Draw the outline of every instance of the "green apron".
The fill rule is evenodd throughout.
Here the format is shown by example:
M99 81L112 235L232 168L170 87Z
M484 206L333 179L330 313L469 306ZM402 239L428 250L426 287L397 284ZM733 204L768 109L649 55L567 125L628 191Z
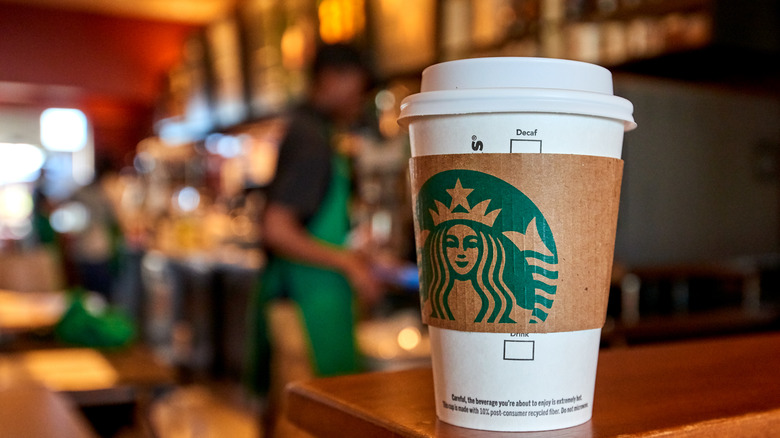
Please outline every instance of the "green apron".
M250 326L252 330L248 371L248 385L260 393L268 390L270 353L265 322L263 317L267 304L274 299L289 298L299 305L310 344L313 370L319 376L325 376L354 373L360 371L360 363L354 334L355 310L352 291L346 278L338 272L273 256L263 273L250 315ZM344 246L349 230L348 205L351 189L348 157L338 154L332 160L331 181L319 209L306 227L312 236L328 245Z

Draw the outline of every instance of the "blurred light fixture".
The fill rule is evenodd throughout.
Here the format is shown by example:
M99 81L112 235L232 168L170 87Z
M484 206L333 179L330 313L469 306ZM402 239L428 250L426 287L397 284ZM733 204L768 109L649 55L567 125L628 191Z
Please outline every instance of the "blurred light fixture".
M305 66L306 56L307 39L306 30L300 25L293 25L284 31L281 42L282 58L282 62L285 68L289 70L300 70Z
M205 138L204 145L207 151L212 154L218 154L219 152L218 147L219 143L223 136L223 134L218 133L214 133L209 135Z
M6 224L17 225L26 220L33 210L33 203L32 198L27 188L19 184L12 184L0 189L0 221Z
M375 104L379 110L384 111L390 111L395 109L396 100L395 96L392 91L386 89L378 92L375 97Z
M341 42L346 42L354 38L357 34L363 30L365 21L363 0L322 0L319 5L318 12L320 27L320 36L323 42L331 44Z
M53 211L50 217L50 222L53 229L60 233L77 233L86 229L90 221L90 213L84 204L75 201L66 203Z
M398 344L403 350L410 351L417 347L420 343L422 338L420 331L415 327L405 327L399 332L397 338Z
M179 118L169 118L158 121L156 128L159 136L164 145L173 146L179 146L190 142L198 136L195 133L199 131L200 127L193 127L198 124L193 121L186 121Z
M246 137L240 136L235 136L225 135L218 141L217 146L217 150L219 154L226 158L231 158L239 156L243 150L243 142Z
M204 143L207 151L212 154L219 155L225 158L233 158L242 154L244 147L243 143L247 140L247 136L243 135L236 136L214 133L207 136Z
M198 207L200 203L200 195L197 189L191 186L187 186L178 191L178 192L175 196L175 202L177 206L181 211L186 212L190 212L195 211Z
M65 152L74 152L82 149L87 143L87 119L84 113L77 109L59 108L50 108L43 111L40 118L40 128L41 142L45 148L52 151Z
M0 143L0 184L9 183L34 181L39 176L39 172L45 161L45 156L42 150L30 144L22 143Z

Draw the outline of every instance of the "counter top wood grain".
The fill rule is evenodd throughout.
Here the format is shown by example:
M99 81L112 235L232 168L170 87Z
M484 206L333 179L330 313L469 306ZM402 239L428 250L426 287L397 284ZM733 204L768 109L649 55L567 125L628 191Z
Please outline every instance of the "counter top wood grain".
M512 436L533 437L658 437L662 436L703 437L768 437L780 432L780 332L755 335L673 343L621 349L604 350L600 353L592 420L580 426L555 431L532 433L495 433L460 428L438 421L435 415L431 368L375 373L320 379L291 385L288 389L287 420L300 430L319 437L475 437L480 438Z

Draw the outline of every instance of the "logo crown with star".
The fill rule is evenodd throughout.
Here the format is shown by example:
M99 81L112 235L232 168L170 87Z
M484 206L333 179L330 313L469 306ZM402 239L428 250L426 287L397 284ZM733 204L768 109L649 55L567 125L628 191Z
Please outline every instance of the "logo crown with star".
M501 209L494 210L489 213L486 212L489 204L491 200L485 200L470 208L467 197L474 189L463 188L458 178L454 188L446 190L452 199L451 205L447 208L441 201L435 200L437 210L429 209L433 222L434 226L452 220L468 220L481 223L486 225L492 227Z

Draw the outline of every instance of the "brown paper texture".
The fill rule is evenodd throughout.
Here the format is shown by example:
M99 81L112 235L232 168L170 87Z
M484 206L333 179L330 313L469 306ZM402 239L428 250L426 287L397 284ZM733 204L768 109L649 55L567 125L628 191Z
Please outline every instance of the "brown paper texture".
M620 159L579 155L549 154L459 154L417 157L409 160L415 212L415 233L421 284L421 306L423 321L429 325L463 331L520 333L549 333L600 328L604 325L610 283L623 163Z

